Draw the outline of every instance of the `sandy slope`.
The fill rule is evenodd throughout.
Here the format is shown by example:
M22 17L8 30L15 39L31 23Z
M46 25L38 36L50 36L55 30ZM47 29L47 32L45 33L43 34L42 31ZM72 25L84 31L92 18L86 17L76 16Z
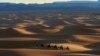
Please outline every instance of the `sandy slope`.
M42 49L0 49L0 56L2 55L2 56L4 56L5 54L11 54L9 56L14 56L15 55L15 56L55 56L59 54L65 53L66 51L62 51L62 50L42 50ZM16 54L19 54L19 55L16 55ZM15 52L15 53L14 52ZM14 54L13 53L14 53Z
M23 34L37 34L32 32L31 32L24 29L16 28L14 28L15 30Z
M47 33L57 33L61 31L65 26L61 25L57 25L59 26L55 26L54 29L43 29L43 31L45 31Z
M9 55L10 56L100 56L98 55L91 54L79 53L68 53L67 51L63 50L50 50L36 49L0 49L0 56L6 56L7 53L7 56Z
M100 38L95 36L89 35L74 35L74 37L78 40L85 42L92 43L100 42Z

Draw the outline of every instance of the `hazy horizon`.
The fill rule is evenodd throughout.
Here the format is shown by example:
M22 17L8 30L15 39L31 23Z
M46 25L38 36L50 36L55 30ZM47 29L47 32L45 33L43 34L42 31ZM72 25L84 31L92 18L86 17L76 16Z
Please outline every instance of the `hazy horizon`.
M37 4L48 3L57 2L61 2L74 1L99 1L97 0L0 0L0 3L6 3L4 2L11 3L27 3L25 4L30 3L39 3Z

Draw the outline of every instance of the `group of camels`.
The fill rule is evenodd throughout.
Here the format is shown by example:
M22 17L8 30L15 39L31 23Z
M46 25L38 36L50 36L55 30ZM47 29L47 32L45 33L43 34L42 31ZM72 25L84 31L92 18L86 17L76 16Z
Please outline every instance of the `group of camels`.
M43 44L36 44L36 46L35 44L36 48L43 48L44 50L44 48L48 49L52 49L61 50L70 50L70 48L68 46L66 47L54 45L47 44L49 45Z

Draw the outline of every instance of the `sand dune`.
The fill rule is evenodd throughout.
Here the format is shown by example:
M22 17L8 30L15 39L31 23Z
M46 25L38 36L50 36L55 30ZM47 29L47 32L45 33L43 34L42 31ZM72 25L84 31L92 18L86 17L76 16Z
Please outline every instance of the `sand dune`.
M48 33L56 33L60 32L60 29L44 29L42 30Z
M8 28L10 27L6 28L0 28L0 34L2 35L6 35L4 34L8 35L12 35L21 34L21 33L12 28Z
M14 28L15 30L23 34L37 34L32 32L31 32L24 29Z
M47 33L58 33L65 27L63 25L60 25L56 26L52 29L43 29L43 31L45 31Z
M62 51L62 50L42 50L42 49L0 49L1 55L3 56L6 53L6 54L9 54L11 56L15 55L15 56L57 56L59 54L65 53L66 51ZM19 53L20 55L18 55ZM13 54L13 53L15 53ZM17 54L17 55L16 55Z
M13 12L10 14L9 12L6 16L5 13L0 15L1 21L1 22L0 26L4 26L4 28L0 27L0 56L98 56L100 52L100 32L99 19L96 19L96 14L90 14L90 15L87 13L85 14L81 12L81 13L85 15L80 15L80 13L74 12L68 13L70 12L56 12L58 11L51 13L53 12L44 12L43 10L43 14L41 11L37 12L31 12L31 11L27 13L23 11L24 12L18 12L14 14L18 17L14 17L10 18L12 16ZM60 16L57 14L61 14ZM100 16L99 14L98 16ZM6 29L5 27L6 25ZM56 45L56 49L55 47ZM52 17L49 17L50 16ZM13 28L14 27L16 28Z
M74 37L78 40L89 43L93 43L100 42L100 38L95 36L87 35L74 35Z

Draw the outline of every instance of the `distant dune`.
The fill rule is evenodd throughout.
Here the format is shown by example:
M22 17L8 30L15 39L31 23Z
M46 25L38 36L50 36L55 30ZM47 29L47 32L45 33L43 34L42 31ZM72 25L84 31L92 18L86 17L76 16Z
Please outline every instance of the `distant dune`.
M100 38L95 36L87 35L74 35L74 36L77 41L81 41L87 43L91 43L89 44L94 43L95 43L100 41Z
M21 34L21 33L12 28L3 28L5 29L0 29L0 35L16 35Z
M43 29L44 32L49 33L60 33L61 31L65 26L61 25L58 25L53 28L51 29L46 28L48 29Z
M31 32L24 29L16 28L13 29L23 34L29 35L27 34L33 35L31 34L36 34L36 33Z

